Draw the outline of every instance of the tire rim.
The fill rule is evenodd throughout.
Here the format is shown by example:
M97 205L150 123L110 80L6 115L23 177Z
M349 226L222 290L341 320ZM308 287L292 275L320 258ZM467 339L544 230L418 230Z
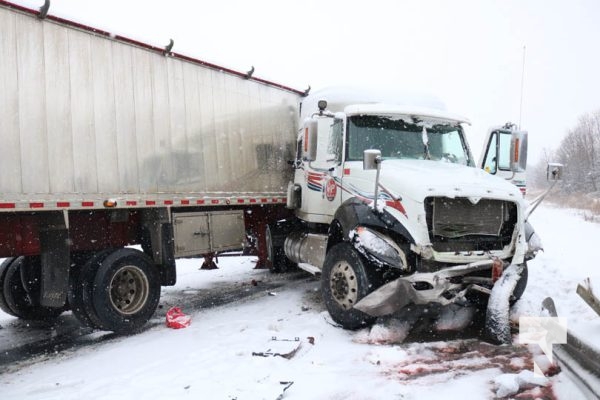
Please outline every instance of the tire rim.
M113 307L120 313L126 315L131 315L141 310L144 306L148 298L149 290L149 282L144 272L138 266L128 265L120 268L114 275L110 283L110 300Z
M354 307L358 299L358 285L355 272L348 262L342 261L334 265L330 278L330 286L333 298L343 309L348 310Z

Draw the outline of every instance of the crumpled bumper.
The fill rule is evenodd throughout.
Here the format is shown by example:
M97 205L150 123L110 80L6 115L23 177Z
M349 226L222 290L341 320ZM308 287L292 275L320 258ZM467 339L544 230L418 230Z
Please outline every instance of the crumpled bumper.
M436 303L442 305L456 303L467 302L465 295L468 291L472 290L489 293L489 289L474 283L452 283L452 278L466 275L474 272L492 269L494 260L485 260L448 268L434 273L416 273L409 276L399 278L382 286L363 298L356 304L355 308L369 315L377 317L392 314L411 304L425 304Z

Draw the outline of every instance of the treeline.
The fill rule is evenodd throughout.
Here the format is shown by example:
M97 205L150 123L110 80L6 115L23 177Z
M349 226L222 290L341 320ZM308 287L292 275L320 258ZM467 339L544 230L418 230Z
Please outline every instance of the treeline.
M546 166L548 162L557 162L564 165L563 181L556 189L567 194L581 193L585 194L600 193L600 109L598 111L581 116L576 126L568 132L557 149L545 149L542 158L537 165L530 169L528 180L532 187L546 187Z

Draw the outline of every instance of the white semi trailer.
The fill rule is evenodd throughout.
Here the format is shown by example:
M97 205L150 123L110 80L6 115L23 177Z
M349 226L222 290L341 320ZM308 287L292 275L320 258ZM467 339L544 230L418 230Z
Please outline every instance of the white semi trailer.
M521 192L512 183L477 168L462 128L468 120L447 112L440 101L391 93L332 90L308 94L220 67L62 19L0 0L0 242L0 257L8 257L0 267L0 308L21 318L52 318L68 308L87 326L127 333L139 329L157 309L161 285L175 284L175 260L180 257L208 256L235 249L258 255L258 265L281 271L293 264L322 275L322 294L330 314L343 328L354 329L409 306L463 304L489 297L506 267L513 279L512 301L524 292L527 276L526 261L536 254ZM497 159L508 159L508 168L517 174L525 169L527 135L508 126L493 132L509 137L510 146L489 145ZM143 252L126 246L140 244Z
M22 7L8 1L0 1L0 226L0 257L8 257L0 269L0 308L20 318L50 318L68 307L86 325L123 332L137 329L152 315L159 301L160 285L175 284L175 259L238 249L259 256L259 266L266 266L264 233L266 224L290 213L285 208L287 184L292 174L286 160L292 159L297 127L297 109L302 92L250 76L66 20ZM133 244L142 245L143 252L125 247Z

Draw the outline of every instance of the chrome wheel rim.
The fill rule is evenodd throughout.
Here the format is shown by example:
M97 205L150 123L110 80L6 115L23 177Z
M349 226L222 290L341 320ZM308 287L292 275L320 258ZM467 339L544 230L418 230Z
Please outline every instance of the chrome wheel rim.
M138 266L128 265L120 268L114 275L110 283L110 300L113 307L120 313L124 315L131 315L142 310L148 298L149 292L149 282L144 272Z
M340 261L333 267L330 279L330 286L332 295L335 300L343 309L348 310L354 307L358 299L358 284L354 270L347 261Z

